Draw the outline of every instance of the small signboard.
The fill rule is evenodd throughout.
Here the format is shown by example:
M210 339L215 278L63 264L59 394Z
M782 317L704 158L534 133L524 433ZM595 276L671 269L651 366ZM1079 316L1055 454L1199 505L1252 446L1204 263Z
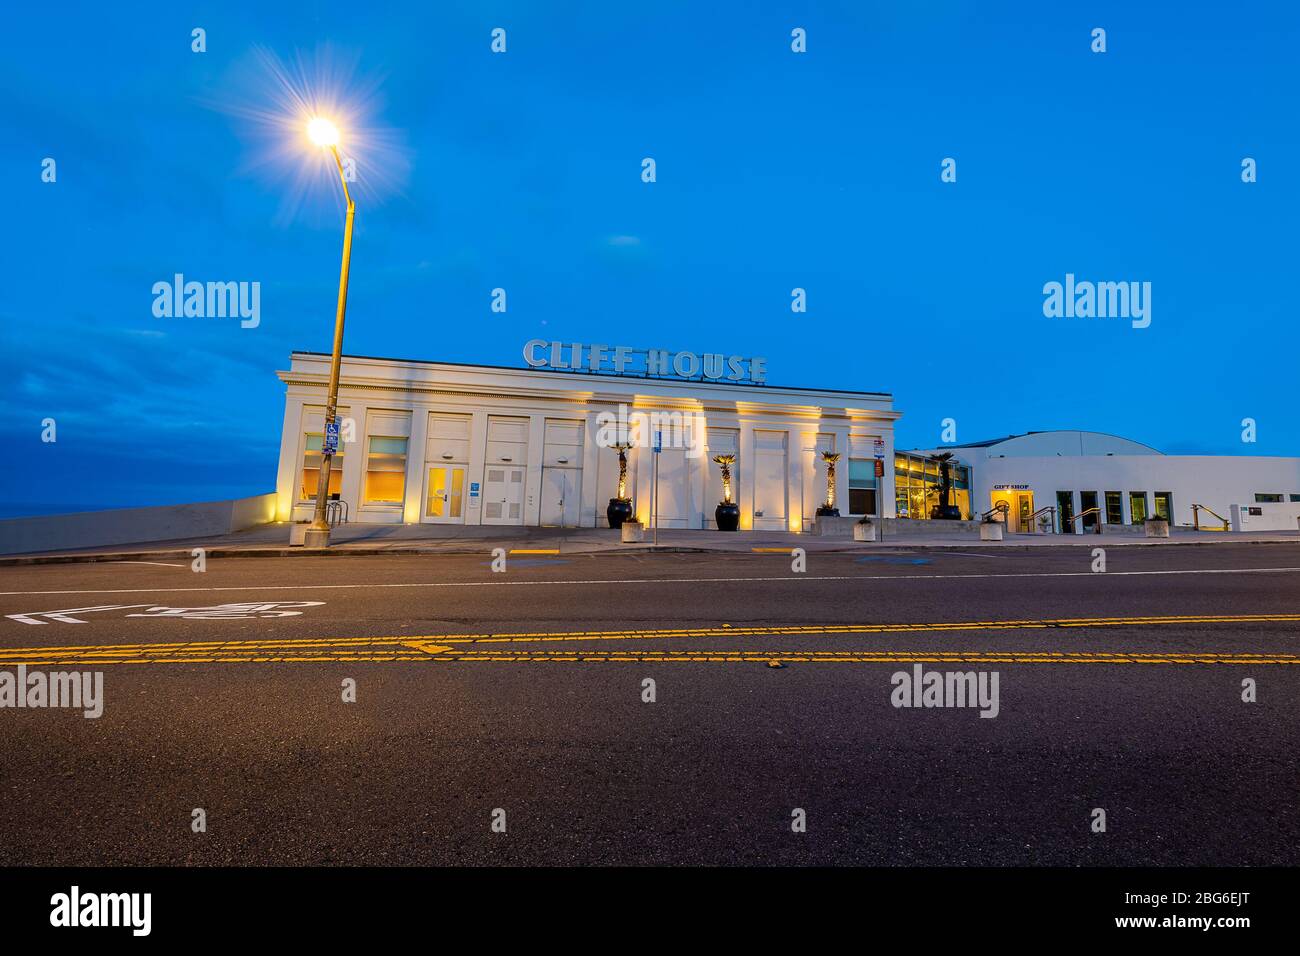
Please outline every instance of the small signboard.
M883 459L877 458L875 462L875 476L879 478L884 476L884 464Z
M328 455L333 455L337 453L339 442L339 422L326 422L323 443L323 454Z
M480 482L471 482L470 485L469 494L471 498L477 498L480 493Z
M662 431L657 430L655 433L655 439L653 448L653 452L658 455L662 450Z

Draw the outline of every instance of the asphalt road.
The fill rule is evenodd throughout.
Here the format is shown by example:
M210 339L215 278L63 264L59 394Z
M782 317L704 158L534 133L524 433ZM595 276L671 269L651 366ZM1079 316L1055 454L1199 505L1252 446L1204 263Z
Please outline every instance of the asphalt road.
M221 559L197 574L187 563L71 564L0 568L0 669L102 671L105 709L98 720L68 710L0 708L0 864L238 863L283 864L1296 864L1300 863L1300 545L1110 547L1102 573L1086 547L811 555L801 573L784 554L509 555L500 574L488 555ZM998 716L987 720L974 708L895 708L892 674L928 670L998 674ZM207 832L192 832L192 809L206 811ZM356 680L356 703L341 700L344 678ZM1243 679L1256 681L1257 701L1242 702ZM1106 832L1093 832L1095 808L1106 810ZM791 830L796 807L806 816L806 833ZM495 809L505 810L505 833L492 831ZM643 702L644 679L655 681L655 703Z

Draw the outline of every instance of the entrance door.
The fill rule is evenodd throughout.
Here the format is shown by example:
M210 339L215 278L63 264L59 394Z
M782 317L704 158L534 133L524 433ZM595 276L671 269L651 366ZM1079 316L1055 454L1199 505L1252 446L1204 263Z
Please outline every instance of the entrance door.
M1032 533L1034 530L1031 519L1033 512L1033 493L1016 493L1016 526L1014 530L1018 533Z
M423 517L424 521L436 523L463 523L463 500L465 476L465 466L451 465L436 465L428 468L425 490L425 509Z
M523 495L525 468L513 466L488 466L484 483L483 504L483 524L523 525Z
M1073 533L1074 529L1072 521L1074 516L1073 497L1073 491L1057 491L1057 506L1060 526L1059 531L1064 534Z
M1085 533L1098 533L1100 529L1099 524L1100 516L1098 510L1099 494L1094 491L1084 491L1080 493L1081 499L1081 522Z
M578 527L581 496L581 470L572 468L543 468L542 493L540 520L543 526Z

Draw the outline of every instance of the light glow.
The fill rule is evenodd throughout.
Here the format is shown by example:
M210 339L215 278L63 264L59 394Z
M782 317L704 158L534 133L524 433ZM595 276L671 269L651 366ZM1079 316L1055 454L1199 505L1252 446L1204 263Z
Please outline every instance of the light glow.
M307 130L309 138L317 145L322 147L335 146L339 143L339 133L337 128L330 120L320 117L316 117L309 122Z

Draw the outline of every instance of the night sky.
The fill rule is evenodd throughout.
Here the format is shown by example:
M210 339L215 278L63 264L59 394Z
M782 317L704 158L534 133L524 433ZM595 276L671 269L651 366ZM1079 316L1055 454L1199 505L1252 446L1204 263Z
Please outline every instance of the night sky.
M283 408L282 370L292 348L329 351L344 213L338 183L295 125L268 61L345 103L344 149L356 159L358 209L345 351L357 354L517 366L530 337L766 356L771 384L891 391L900 412L899 448L936 446L942 418L956 418L959 442L1037 429L1082 428L1124 435L1171 453L1297 455L1300 445L1295 396L1300 348L1295 305L1300 7L1294 4L893 2L889 3L427 3L418 5L245 3L11 6L0 44L0 166L7 189L0 319L0 515L220 499L273 491ZM193 280L261 282L260 324L246 330L236 318L155 318L151 288L178 272ZM1069 273L1081 280L1151 282L1152 321L1044 317L1042 286ZM792 288L807 289L808 313L790 311ZM508 312L491 312L491 289L507 289ZM1257 444L1240 441L1244 417L1258 420ZM1258 183L1242 183L1242 158L1258 161ZM793 28L807 29L807 54L790 51ZM957 183L940 182L943 158L957 160ZM642 158L656 159L657 183L641 182ZM1106 29L1107 53L1091 52L1093 27ZM57 420L57 443L40 441L44 418ZM489 50L495 27L506 30L507 53ZM191 51L193 28L206 30L206 53ZM44 158L57 161L57 181L42 182Z

